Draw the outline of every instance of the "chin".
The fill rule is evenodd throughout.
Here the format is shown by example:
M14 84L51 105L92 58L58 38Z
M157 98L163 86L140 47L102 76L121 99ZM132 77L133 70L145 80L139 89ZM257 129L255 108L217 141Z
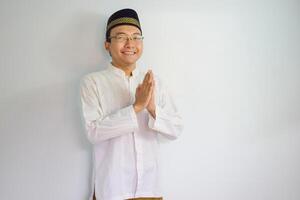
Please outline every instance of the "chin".
M125 63L129 65L134 64L136 63L138 59L127 59L123 61Z

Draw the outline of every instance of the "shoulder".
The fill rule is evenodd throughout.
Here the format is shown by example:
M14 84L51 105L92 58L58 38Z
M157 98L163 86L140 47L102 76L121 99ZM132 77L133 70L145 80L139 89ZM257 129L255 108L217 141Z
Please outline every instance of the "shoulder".
M107 78L108 70L106 69L103 70L94 72L87 74L82 77L80 81L81 85L86 84L84 85L89 84L87 85L95 84L100 81L100 83L102 79L103 81L106 76Z
M103 70L94 72L84 75L81 79L81 81L85 81L99 79L100 77L100 79L104 76L105 76L107 70Z

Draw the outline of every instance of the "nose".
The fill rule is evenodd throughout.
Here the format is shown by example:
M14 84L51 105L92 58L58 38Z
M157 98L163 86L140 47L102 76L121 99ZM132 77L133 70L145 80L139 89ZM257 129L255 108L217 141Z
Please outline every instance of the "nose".
M132 38L130 37L128 37L125 43L125 46L128 47L133 47L134 46L134 42Z

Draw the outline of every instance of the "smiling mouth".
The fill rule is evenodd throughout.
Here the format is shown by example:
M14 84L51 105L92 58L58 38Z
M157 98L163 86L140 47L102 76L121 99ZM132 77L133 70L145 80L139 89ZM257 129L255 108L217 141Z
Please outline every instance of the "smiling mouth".
M127 55L135 55L136 53L137 52L128 51L124 51L126 52L122 52L122 54Z

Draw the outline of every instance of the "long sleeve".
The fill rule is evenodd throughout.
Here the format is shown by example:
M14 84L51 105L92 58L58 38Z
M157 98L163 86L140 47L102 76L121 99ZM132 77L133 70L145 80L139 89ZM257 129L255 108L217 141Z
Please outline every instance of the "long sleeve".
M182 119L174 102L171 96L165 87L162 84L160 95L157 96L158 99L156 107L156 112L155 110L156 115L155 120L149 113L149 119L148 124L149 128L153 129L167 138L171 140L177 139L181 133L183 129L183 126Z
M81 82L80 89L80 93L83 112L84 117L87 136L88 140L92 143L95 144L101 141L110 139L119 136L133 132L138 127L136 115L132 105L129 105L113 112L108 114L104 114L103 110L103 106L105 106L101 101L100 95L96 86L96 83L91 79L87 78L83 78Z

